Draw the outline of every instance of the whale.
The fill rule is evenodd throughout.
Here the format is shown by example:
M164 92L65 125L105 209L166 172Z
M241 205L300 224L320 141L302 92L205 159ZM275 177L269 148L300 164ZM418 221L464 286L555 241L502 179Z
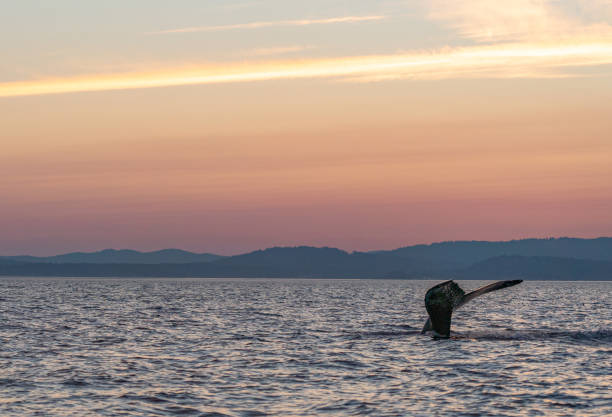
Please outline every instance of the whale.
M521 283L524 280L511 280L499 281L479 288L471 292L467 293L462 289L453 280L449 280L436 285L428 290L425 295L425 306L429 316L421 332L422 335L431 330L435 338L450 338L451 319L453 312L475 298L490 292L514 286Z

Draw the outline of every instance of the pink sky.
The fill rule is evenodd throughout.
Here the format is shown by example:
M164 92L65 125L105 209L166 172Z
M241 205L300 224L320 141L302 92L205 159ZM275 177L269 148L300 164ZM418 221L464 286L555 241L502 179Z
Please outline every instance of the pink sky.
M418 243L465 239L503 240L528 237L572 236L587 237L612 236L612 49L611 10L604 1L583 8L581 15L561 15L554 2L527 2L507 15L466 13L465 2L447 2L445 9L433 0L426 9L410 10L411 15L380 9L330 10L318 17L297 9L283 10L284 16L240 15L241 19L208 11L211 21L194 22L187 13L174 16L175 26L163 27L142 17L119 29L127 38L119 42L104 23L91 20L90 49L69 38L48 38L46 47L27 56L29 38L19 24L0 29L4 39L15 39L8 50L11 64L0 68L0 231L0 255L29 254L42 255L113 248L149 250L174 247L195 251L233 254L276 245L336 246L347 250L387 249ZM487 10L488 1L477 0L473 10ZM77 31L77 15L63 23ZM127 50L130 40L140 44L138 53ZM418 23L423 32L400 32Z

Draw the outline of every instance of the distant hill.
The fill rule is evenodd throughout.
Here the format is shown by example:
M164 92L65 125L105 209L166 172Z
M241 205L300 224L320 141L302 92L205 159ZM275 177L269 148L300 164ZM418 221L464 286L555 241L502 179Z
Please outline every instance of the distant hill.
M592 239L566 238L534 239L528 239L499 242L479 241L453 241L421 245L410 246L388 251L379 251L375 253L385 253L403 257L424 259L436 262L445 262L451 264L455 267L465 267L489 258L507 255L534 256L542 256L585 259L612 261L612 238L606 237Z
M540 280L612 280L612 261L603 261L571 258L510 256L501 256L488 259L456 272L456 276L468 279L495 279L518 278Z
M224 271L236 271L243 275L257 274L259 276L278 276L297 277L301 276L322 277L389 277L394 275L409 276L420 276L429 275L440 270L439 265L425 260L400 257L383 253L378 254L358 252L350 253L339 249L326 247L320 248L302 246L300 247L277 247L256 251L246 254L229 257L214 262L209 266L219 268Z
M198 254L177 250L167 250L145 253L126 250L108 250L92 253L75 253L46 258L26 257L0 257L0 275L36 276L209 277L262 277L365 278L498 279L510 278L568 280L612 280L612 238L588 239L562 238L558 239L530 239L506 242L447 242L429 245L420 245L387 251L349 253L340 249L325 247L276 247L228 257L206 254Z
M124 250L106 249L101 251L88 253L82 252L78 252L46 257L22 256L18 256L0 257L0 261L9 261L27 263L95 263L99 264L114 263L137 264L181 263L209 262L224 257L207 253L199 254L177 249L167 249L150 252L141 252L133 250Z
M116 263L65 263L15 262L0 264L0 275L55 276L140 276L161 277L165 276L206 277L299 277L376 278L418 278L429 276L439 270L437 265L422 261L398 257L386 254L350 253L333 248L295 247L277 247L203 263L120 264Z

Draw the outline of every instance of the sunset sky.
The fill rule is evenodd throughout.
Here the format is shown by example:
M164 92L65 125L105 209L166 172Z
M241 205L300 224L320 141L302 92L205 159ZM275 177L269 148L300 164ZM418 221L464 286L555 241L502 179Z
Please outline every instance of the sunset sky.
M612 235L612 0L521 0L337 1L238 0L26 1L3 4L0 24L0 255L42 255L113 248L152 250L171 247L230 255L272 246L333 246L348 250L384 249L445 240L495 240L557 236L595 237Z

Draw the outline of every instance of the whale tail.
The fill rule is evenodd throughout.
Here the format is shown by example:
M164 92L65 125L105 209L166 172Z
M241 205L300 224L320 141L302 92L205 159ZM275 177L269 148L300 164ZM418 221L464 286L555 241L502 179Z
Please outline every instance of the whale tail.
M475 298L487 293L519 284L523 280L513 280L499 281L485 286L466 294L454 281L450 280L439 284L429 289L425 296L425 304L429 317L424 326L421 333L431 330L434 331L435 336L447 338L450 336L450 332L451 320L453 311Z

